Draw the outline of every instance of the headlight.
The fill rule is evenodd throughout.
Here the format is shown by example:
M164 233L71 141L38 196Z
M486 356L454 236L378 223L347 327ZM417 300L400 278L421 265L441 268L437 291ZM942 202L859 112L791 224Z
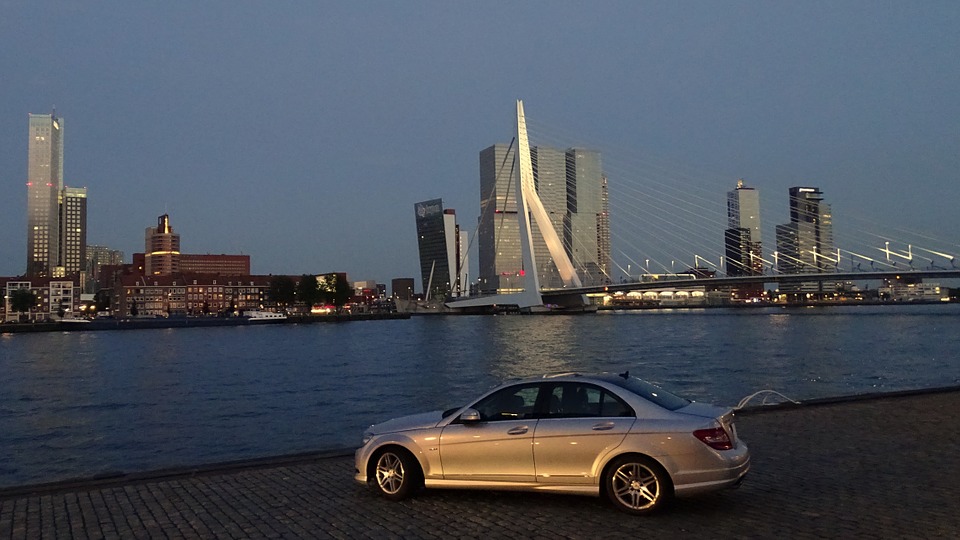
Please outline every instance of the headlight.
M365 446L366 444L370 442L374 435L373 433L369 431L365 431L363 434L362 438L362 442L361 446Z

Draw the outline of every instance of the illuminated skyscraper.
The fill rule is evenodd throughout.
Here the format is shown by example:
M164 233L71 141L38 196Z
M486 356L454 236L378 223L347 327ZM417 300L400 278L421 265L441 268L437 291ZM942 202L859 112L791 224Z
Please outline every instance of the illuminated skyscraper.
M566 151L567 225L564 231L565 247L584 285L599 285L607 282L610 263L610 238L608 208L607 178L603 173L600 152L578 148L571 148Z
M53 114L39 115L29 114L28 166L27 175L27 219L28 223L27 240L27 262L26 275L34 277L51 277L59 263L60 232L59 221L59 198L62 187L63 149L63 120L58 118Z
M169 222L169 216L165 214L158 217L158 223L156 227L147 227L145 235L144 275L167 275L179 272L180 252L180 236L174 232Z
M728 227L725 231L725 243L726 271L728 276L761 275L763 270L761 238L760 229L760 215L759 192L753 188L745 187L742 180L738 180L737 189L727 192L727 203Z
M515 145L496 144L480 151L480 220L478 230L479 291L483 294L515 292L523 289L523 268L517 211L516 152Z
M839 262L834 252L832 225L832 212L829 204L823 202L823 194L817 187L791 187L789 191L790 195L790 223L776 226L777 246L777 267L780 272L789 274L806 273L823 273L836 271L836 267ZM787 292L822 292L822 285L815 281L797 286L781 285L780 290Z
M87 192L86 188L78 188L64 187L60 193L60 265L67 276L86 270Z

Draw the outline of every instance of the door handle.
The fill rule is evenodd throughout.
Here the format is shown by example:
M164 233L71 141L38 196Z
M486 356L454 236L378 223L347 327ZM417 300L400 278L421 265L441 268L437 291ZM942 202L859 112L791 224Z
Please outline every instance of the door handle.
M510 435L517 435L524 434L528 432L528 427L524 426L519 426L517 427L512 428L506 432Z
M611 422L607 422L603 423L599 423L592 426L592 430L597 431L611 430L615 425L615 424Z

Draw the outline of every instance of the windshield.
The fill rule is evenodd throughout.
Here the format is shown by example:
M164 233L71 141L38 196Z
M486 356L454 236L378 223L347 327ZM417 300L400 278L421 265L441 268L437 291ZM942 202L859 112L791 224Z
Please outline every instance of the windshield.
M689 400L682 398L646 381L633 377L625 378L617 376L606 380L628 390L668 410L673 411L684 407L690 404Z

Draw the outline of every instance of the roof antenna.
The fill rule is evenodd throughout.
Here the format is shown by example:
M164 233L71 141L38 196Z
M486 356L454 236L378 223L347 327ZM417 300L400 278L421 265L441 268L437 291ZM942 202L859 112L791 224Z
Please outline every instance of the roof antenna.
M628 370L618 375L619 376L626 380L629 378L629 372Z

